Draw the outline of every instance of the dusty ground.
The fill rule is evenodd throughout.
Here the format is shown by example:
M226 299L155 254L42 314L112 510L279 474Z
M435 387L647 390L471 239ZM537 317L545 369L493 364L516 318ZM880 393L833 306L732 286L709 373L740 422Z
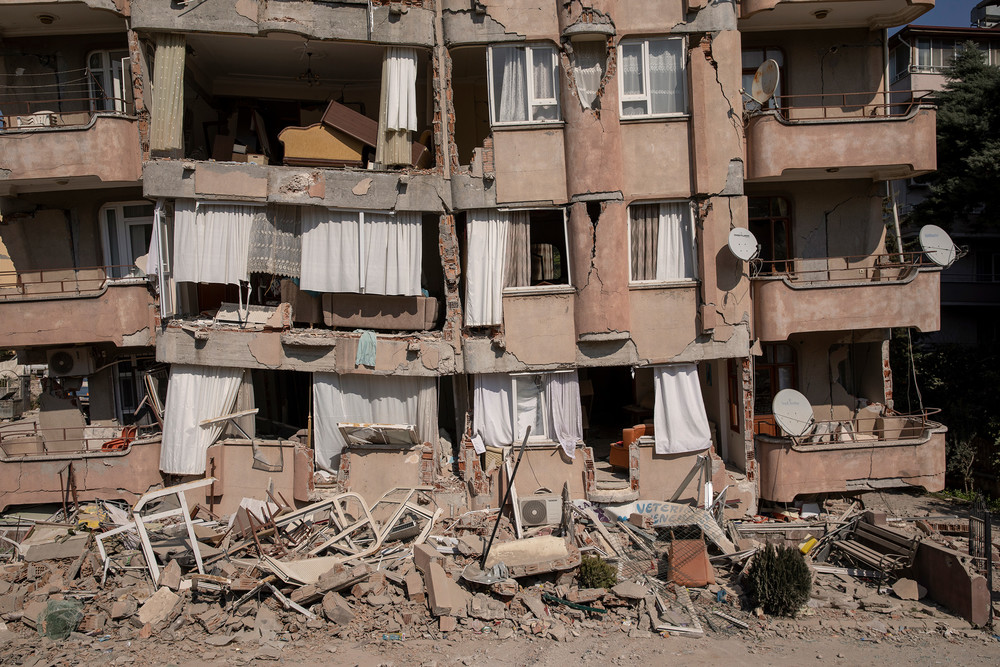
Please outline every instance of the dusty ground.
M619 665L681 663L685 665L796 665L808 664L857 665L884 662L918 665L949 665L998 664L1000 644L995 636L975 629L944 634L938 631L909 631L880 639L846 636L772 637L750 640L737 636L725 638L652 637L632 640L622 633L574 638L562 643L547 639L510 639L502 641L482 638L436 641L420 639L401 641L344 642L333 637L316 637L293 643L231 645L220 648L208 646L202 641L150 639L125 642L73 641L58 643L46 639L30 642L15 640L0 649L1 664L46 665L84 664L145 665L322 664L374 666L389 665Z

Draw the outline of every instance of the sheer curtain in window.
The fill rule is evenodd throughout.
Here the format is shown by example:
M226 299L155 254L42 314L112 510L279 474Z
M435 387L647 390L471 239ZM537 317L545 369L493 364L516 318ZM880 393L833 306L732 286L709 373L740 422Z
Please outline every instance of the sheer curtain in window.
M365 294L398 295L421 295L420 281L422 253L421 217L417 212L400 212L395 215L365 213L363 226L365 261L365 273L362 287Z
M505 284L505 268L510 230L510 214L493 209L476 209L468 212L466 232L467 236L465 326L488 326L502 324L502 291Z
M532 105L532 120L557 120L558 116L556 72L555 65L554 50L548 47L531 48L532 62L532 83L533 97L530 101Z
M199 283L237 284L248 279L248 259L251 230L258 207L242 205L197 203L190 200L177 200L175 207L174 264L174 280Z
M570 458L575 458L575 449L577 445L583 438L582 416L579 381L577 370L565 373L549 373L546 391L552 417L551 421L553 433L549 435L559 443L566 455Z
M248 269L252 272L292 277L299 277L300 273L302 232L298 206L272 204L258 209L252 227L248 264Z
M508 374L479 374L474 376L473 407L473 434L480 436L485 444L492 447L509 446L513 440L513 434L511 418L511 380Z
M494 92L497 99L494 100L496 121L503 122L527 121L528 117L528 108L526 74L526 50L522 47L492 47Z
M301 247L301 290L318 292L342 292L361 293L359 254L360 221L358 212L337 211L316 207L304 207L301 211L302 236Z
M684 100L682 74L683 41L678 39L668 40L649 40L649 50L650 114L680 113L684 111L682 106Z
M386 165L409 165L412 160L411 138L417 127L415 89L417 66L417 55L415 49L407 47L387 47L384 53L380 105L380 126L376 146L376 162Z
M656 264L655 279L663 281L697 278L694 255L694 232L690 206L688 202L659 204L659 225L656 249Z
M593 108L604 72L607 58L607 46L605 40L574 40L572 59L574 81L579 99L585 109Z
M646 94L644 85L642 43L626 43L621 46L622 59L620 67L620 75L622 79L623 96L637 96ZM623 100L622 105L623 115L643 115L649 113L646 102L642 100L627 101Z

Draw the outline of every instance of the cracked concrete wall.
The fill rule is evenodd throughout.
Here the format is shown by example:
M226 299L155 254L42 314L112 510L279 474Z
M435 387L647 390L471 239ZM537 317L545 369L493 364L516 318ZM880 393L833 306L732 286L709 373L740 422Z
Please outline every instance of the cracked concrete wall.
M434 13L429 9L407 5L405 13L395 13L391 7L381 2L373 3L370 10L367 0L340 0L336 2L292 2L280 0L203 0L190 6L154 0L132 0L132 29L142 32L210 32L251 35L260 35L272 32L295 33L312 39L335 39L400 45L431 46L434 42Z
M855 332L818 333L792 336L787 343L795 349L797 361L798 389L808 398L817 420L844 419L854 414L859 397L881 403L885 402L881 349L884 333L881 329ZM843 374L842 362L853 363L853 385Z

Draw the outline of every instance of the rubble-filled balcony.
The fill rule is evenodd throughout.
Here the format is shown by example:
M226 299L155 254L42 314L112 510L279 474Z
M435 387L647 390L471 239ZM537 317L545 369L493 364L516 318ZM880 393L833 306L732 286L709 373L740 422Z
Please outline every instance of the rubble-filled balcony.
M932 264L920 252L826 258L802 258L756 262L753 283L756 336L765 341L783 341L793 334L800 333L898 327L915 327L922 331L936 331L940 326L940 268Z
M821 29L864 26L874 29L888 28L911 22L935 6L935 0L843 0L832 4L827 0L743 0L740 4L740 30Z
M753 114L747 124L747 180L754 182L827 179L836 173L836 178L861 178L879 180L911 178L936 169L936 113L933 107L922 102L925 91L894 91L890 94L881 92L792 95L777 97L775 106Z
M944 489L945 459L945 426L928 418L930 413L903 416L887 410L880 414L864 408L854 418L838 421L817 421L800 437L757 435L755 441L759 473L761 497L776 502L792 502L798 494L824 494L901 487L920 487L931 492Z
M139 274L134 266L99 266L94 267L0 273L0 337L8 347L19 347L60 344L65 345L109 342L119 346L144 346L152 343L156 301L145 276Z
M6 71L0 71L0 186L6 191L15 186L19 190L59 187L103 187L136 182L142 177L138 127L133 107L128 51L122 47L86 51L84 46L74 50L75 38L70 36L57 53L55 43L40 39L31 46L22 39L5 41Z

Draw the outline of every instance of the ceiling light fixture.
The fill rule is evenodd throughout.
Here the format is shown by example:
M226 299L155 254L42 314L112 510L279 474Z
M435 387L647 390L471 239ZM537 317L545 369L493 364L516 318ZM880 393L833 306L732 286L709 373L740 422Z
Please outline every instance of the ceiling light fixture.
M50 25L55 22L58 18L57 16L49 14L40 14L35 17L44 25Z
M298 80L304 82L309 86L320 84L320 77L311 70L311 62L312 52L307 52L307 67L306 71L298 75Z
M816 19L820 20L825 19L829 14L831 10L823 9L822 10L818 10L812 13L812 14Z

